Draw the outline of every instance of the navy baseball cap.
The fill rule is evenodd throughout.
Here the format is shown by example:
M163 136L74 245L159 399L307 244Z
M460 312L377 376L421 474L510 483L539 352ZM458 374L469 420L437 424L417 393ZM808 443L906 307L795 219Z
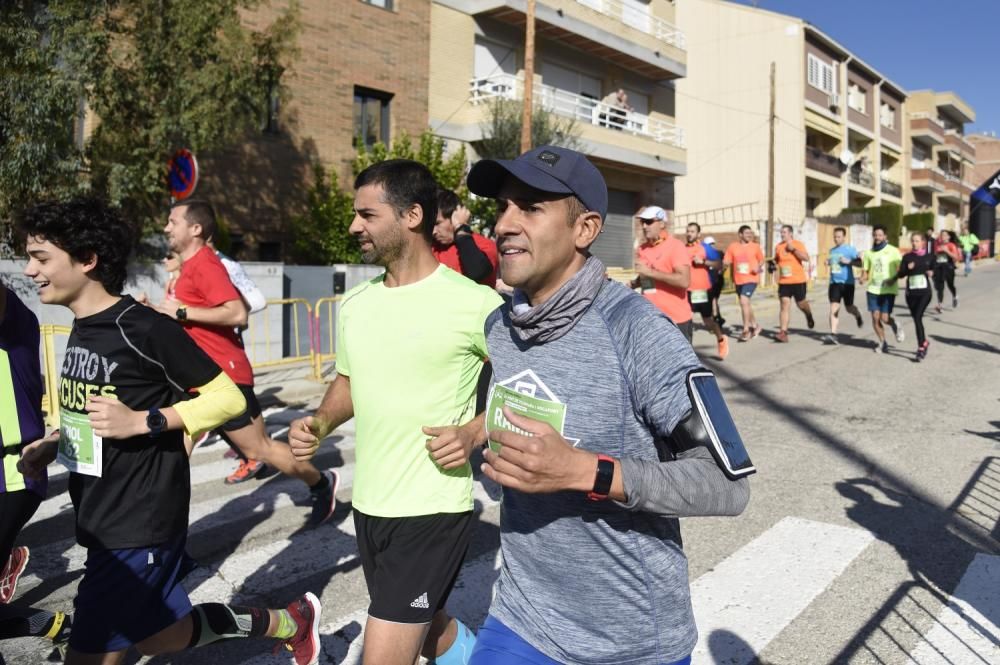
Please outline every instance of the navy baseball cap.
M607 214L608 194L604 178L594 165L580 152L557 146L540 146L523 154L512 160L481 160L473 166L467 178L467 184L471 192L480 196L495 198L508 174L529 186L544 192L573 194L591 211L598 212L603 219Z

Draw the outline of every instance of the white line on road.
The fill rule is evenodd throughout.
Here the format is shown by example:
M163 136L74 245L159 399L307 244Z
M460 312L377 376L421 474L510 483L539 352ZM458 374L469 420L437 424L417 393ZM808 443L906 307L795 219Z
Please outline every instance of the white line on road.
M874 540L874 536L866 531L791 517L786 517L745 546L727 558L714 569L698 578L692 585L692 598L699 638L692 660L696 663L724 663L728 665L745 665L754 661L757 654L842 573L852 561Z
M908 663L923 665L987 665L1000 663L1000 556L979 553L975 557L952 594L950 604L939 613L934 624L914 650Z

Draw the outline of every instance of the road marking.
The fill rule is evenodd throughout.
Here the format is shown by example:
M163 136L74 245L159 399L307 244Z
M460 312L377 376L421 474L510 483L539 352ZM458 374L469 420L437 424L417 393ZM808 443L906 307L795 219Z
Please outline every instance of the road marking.
M692 585L692 599L700 639L692 656L693 662L747 665L799 614L842 573L847 567L875 538L870 532L793 517L785 517L761 535L725 559L714 569L698 578Z
M987 665L1000 662L1000 556L978 553L975 557L952 594L949 604L938 615L934 624L913 651L907 663L923 665Z

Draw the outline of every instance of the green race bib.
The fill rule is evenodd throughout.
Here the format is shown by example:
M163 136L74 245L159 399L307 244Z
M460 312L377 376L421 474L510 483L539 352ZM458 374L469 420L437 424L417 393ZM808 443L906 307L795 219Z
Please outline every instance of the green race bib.
M494 384L487 405L487 431L499 430L506 430L528 435L511 424L502 413L502 408L506 406L516 413L523 416L549 424L561 435L563 431L566 413L566 404L535 397L517 392L499 384ZM501 444L489 440L490 449L499 454L501 448Z
M743 262L736 264L736 273L745 275L750 274L750 267L749 263Z
M103 448L102 437L93 433L88 415L62 409L60 409L60 435L57 460L70 471L101 478L103 466Z
M924 289L928 288L928 283L926 275L910 275L908 278L908 287L911 289Z
M791 266L781 266L780 271L780 275L783 277L787 277L792 275L792 270Z
M690 292L691 304L700 304L708 302L709 299L707 290L695 290Z

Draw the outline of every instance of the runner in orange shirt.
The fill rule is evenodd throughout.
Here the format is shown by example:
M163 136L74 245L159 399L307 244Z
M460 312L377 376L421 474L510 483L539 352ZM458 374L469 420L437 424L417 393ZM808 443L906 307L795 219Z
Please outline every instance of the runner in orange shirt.
M685 249L691 262L690 275L690 283L688 289L688 300L693 313L699 313L707 330L713 333L717 339L718 355L721 360L725 359L729 352L727 340L717 321L713 318L711 292L712 286L708 268L720 268L722 260L708 261L705 248L699 240L701 229L698 223L689 223L686 228L686 240Z
M787 343L791 301L794 298L798 307L805 315L808 327L813 330L815 323L809 304L806 299L807 287L807 278L805 266L810 259L805 245L793 238L793 226L783 225L781 229L781 242L776 246L774 260L777 266L779 277L780 314L779 318L780 328L776 338L778 342Z
M672 320L690 342L692 338L692 311L687 299L687 291L690 281L690 260L682 242L669 234L666 211L658 206L646 206L636 216L641 222L644 241L637 251L635 268L640 280L646 278L653 281L653 288L644 292L645 297Z
M764 257L760 245L754 241L754 234L750 226L744 225L738 229L739 240L729 245L723 257L723 273L726 268L732 267L732 276L742 313L743 329L738 341L745 342L759 335L762 329L755 317L750 300L758 284Z

